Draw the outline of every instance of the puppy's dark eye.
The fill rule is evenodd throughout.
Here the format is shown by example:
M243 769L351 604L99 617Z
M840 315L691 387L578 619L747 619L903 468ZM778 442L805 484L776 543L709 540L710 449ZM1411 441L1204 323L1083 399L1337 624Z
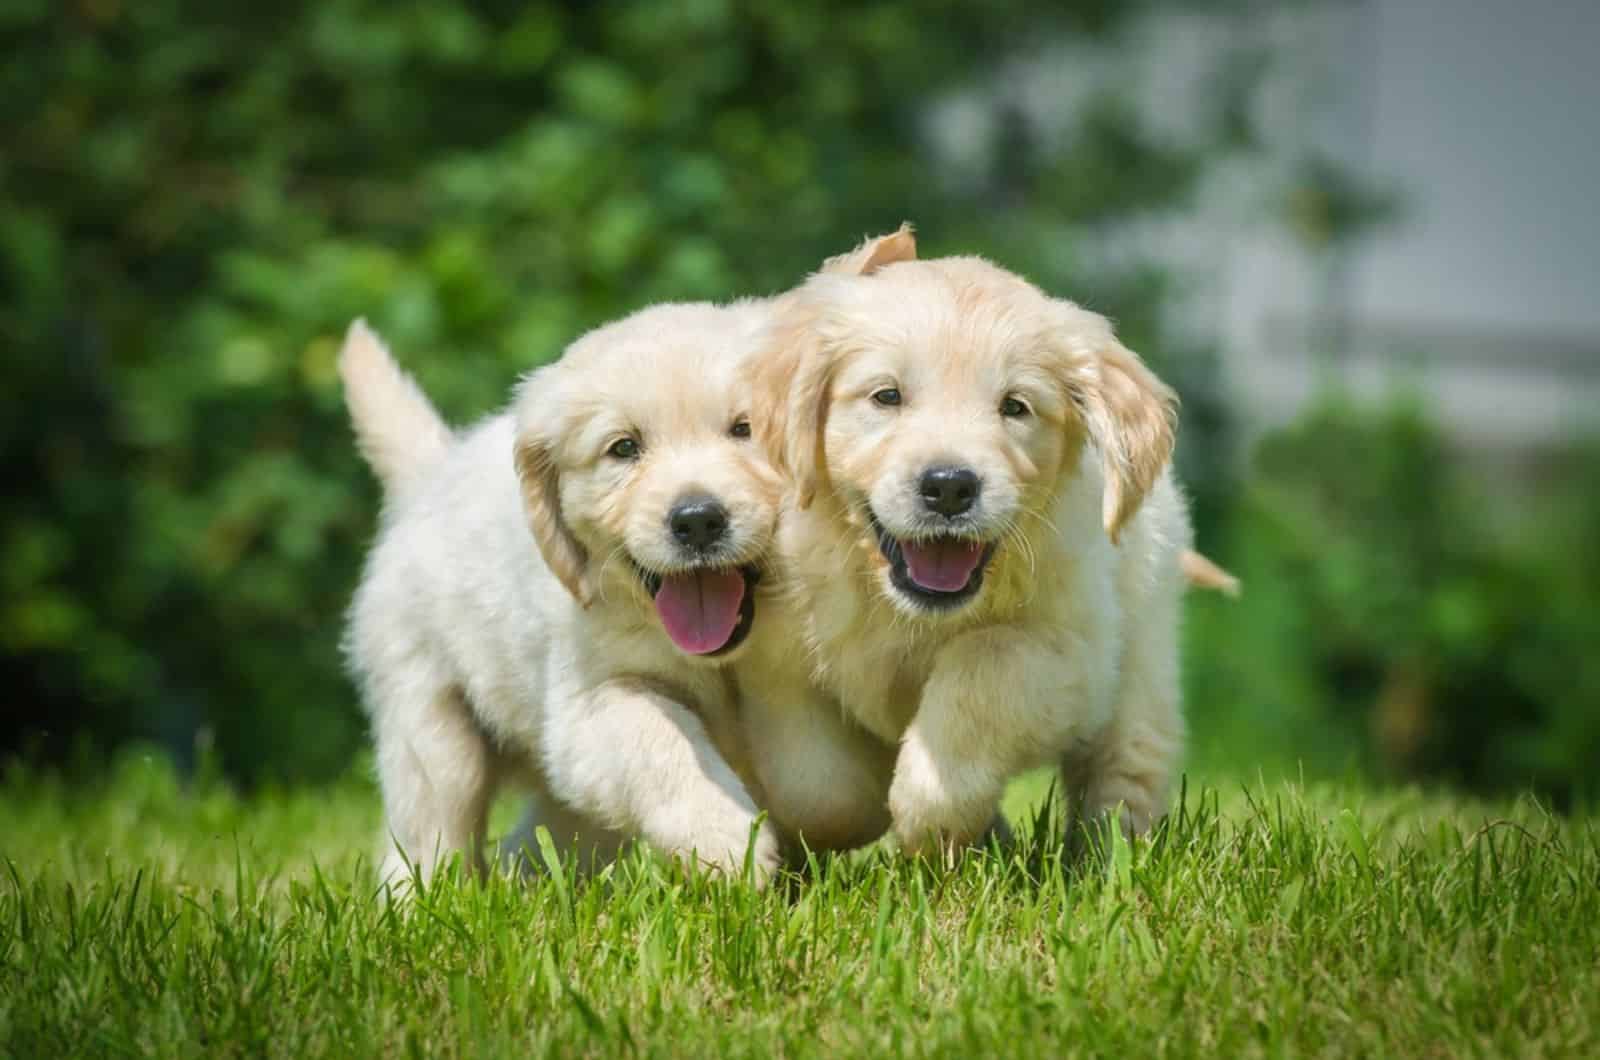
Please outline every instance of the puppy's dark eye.
M1017 398L1008 396L1001 402L999 410L1002 416L1008 418L1020 418L1029 415L1030 410L1026 404Z
M897 388L889 387L880 389L871 395L873 402L883 407L893 407L901 405L903 399L900 392Z
M636 459L640 452L639 442L632 438L626 437L617 440L608 447L607 454L617 459L627 461Z
M751 426L748 420L743 417L733 423L729 430L730 437L737 439L748 439L751 435Z

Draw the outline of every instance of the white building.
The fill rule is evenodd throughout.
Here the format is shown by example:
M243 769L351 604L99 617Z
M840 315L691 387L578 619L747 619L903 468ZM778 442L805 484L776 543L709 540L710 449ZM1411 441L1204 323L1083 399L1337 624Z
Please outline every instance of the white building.
M1329 11L1319 40L1327 65L1316 75L1329 90L1313 135L1338 161L1400 190L1405 205L1399 222L1366 240L1350 257L1344 292L1329 292L1315 264L1285 231L1249 230L1235 242L1226 274L1223 337L1231 389L1246 420L1259 428L1287 419L1313 390L1319 375L1315 321L1330 308L1348 320L1346 353L1329 366L1347 385L1378 393L1399 379L1420 389L1454 437L1470 446L1518 450L1600 433L1600 3L1595 0L1370 0Z

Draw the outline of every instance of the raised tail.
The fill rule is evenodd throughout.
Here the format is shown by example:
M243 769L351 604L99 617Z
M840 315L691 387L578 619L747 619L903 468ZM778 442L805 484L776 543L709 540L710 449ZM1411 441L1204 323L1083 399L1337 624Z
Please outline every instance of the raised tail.
M360 450L389 493L397 492L430 468L451 444L453 434L412 378L398 366L380 339L360 318L351 324L338 360L346 404L352 419Z
M1238 579L1202 554L1192 549L1185 549L1181 556L1180 565L1185 578L1191 586L1219 591L1230 597L1238 597L1241 592L1241 585Z

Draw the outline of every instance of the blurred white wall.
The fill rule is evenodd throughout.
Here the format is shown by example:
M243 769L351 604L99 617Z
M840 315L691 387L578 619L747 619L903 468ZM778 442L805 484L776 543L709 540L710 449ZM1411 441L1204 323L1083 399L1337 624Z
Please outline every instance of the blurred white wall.
M1313 356L1319 312L1342 308L1349 323L1347 355L1328 363L1325 370L1360 390L1380 391L1399 379L1434 398L1436 411L1461 442L1494 448L1536 446L1600 426L1600 3L1596 0L1367 0L1324 18L1313 49L1320 61L1279 72L1279 79L1308 78L1314 99L1302 128L1294 128L1290 106L1276 123L1286 148L1297 138L1402 193L1405 208L1400 222L1361 245L1349 260L1345 285L1329 287L1316 262L1283 231L1248 225L1233 239L1224 282L1223 334L1232 391L1251 425L1259 429L1289 418L1313 389L1324 363ZM1285 43L1304 45L1306 16L1285 20Z

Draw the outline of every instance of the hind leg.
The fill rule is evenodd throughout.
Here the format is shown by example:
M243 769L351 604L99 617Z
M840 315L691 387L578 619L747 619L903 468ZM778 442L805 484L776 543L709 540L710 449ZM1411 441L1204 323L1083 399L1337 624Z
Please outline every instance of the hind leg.
M392 683L376 724L377 764L386 812L386 829L381 841L381 879L397 886L410 878L414 864L424 880L430 879L438 865L459 854L470 871L481 872L487 813L495 788L495 754L461 693L454 685L418 683L396 691Z
M1103 732L1062 762L1063 778L1082 815L1091 821L1115 811L1125 835L1143 834L1167 811L1172 781L1180 763L1185 742L1179 683L1177 600L1175 596L1154 602L1140 622L1132 624L1132 634L1126 645L1120 686L1113 715Z

